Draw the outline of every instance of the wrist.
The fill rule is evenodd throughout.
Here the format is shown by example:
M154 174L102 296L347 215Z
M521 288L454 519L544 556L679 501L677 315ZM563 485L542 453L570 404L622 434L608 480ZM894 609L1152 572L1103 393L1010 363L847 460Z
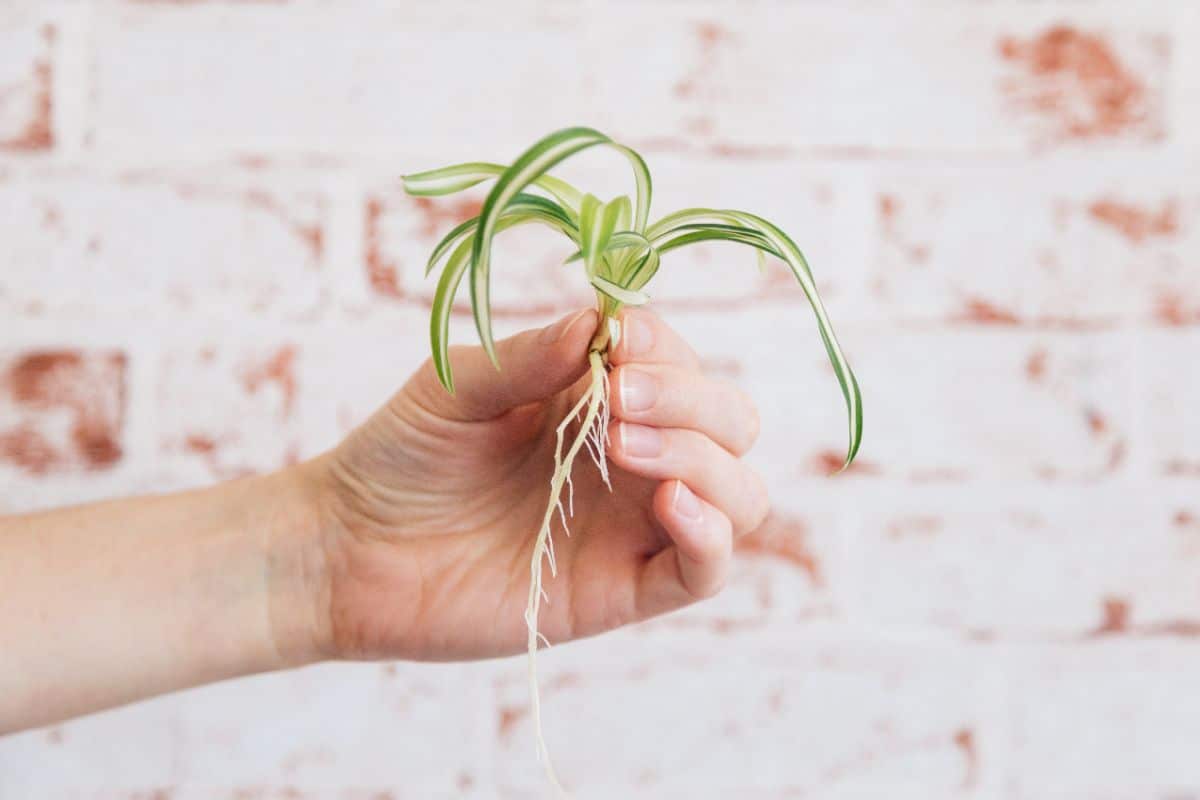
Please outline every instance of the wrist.
M301 666L330 658L332 653L328 643L330 586L326 542L330 525L326 521L324 458L320 457L263 477L262 508L269 509L263 548L263 570L268 628L280 669Z

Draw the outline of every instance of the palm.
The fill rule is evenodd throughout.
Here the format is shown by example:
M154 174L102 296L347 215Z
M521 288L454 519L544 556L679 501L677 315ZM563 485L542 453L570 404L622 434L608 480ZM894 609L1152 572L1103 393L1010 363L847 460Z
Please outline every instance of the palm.
M348 563L364 568L348 574L340 589L348 612L359 619L358 655L407 655L410 646L427 658L464 658L518 652L525 645L526 629L522 616L527 600L530 556L548 496L556 425L583 389L574 388L542 403L532 404L488 421L462 423L418 406L403 392L347 442L339 456L345 470L359 476L371 475L374 510L345 537ZM575 515L568 519L570 537L556 519L554 541L558 575L545 583L550 602L543 606L540 629L552 642L600 632L634 618L633 579L641 563L667 542L647 508L656 483L613 468L610 492L593 464L580 462L573 479ZM388 587L404 587L401 607L382 602L380 580ZM388 442L421 442L397 455ZM405 579L413 574L415 553L420 552L419 580ZM409 485L423 487L417 496L401 498Z
M492 415L465 414L462 385L457 398L443 392L427 365L384 407L331 454L332 472L341 488L328 555L334 566L330 600L334 647L342 657L397 657L439 660L493 656L519 652L526 645L527 627L523 616L528 598L531 554L547 503L557 425L586 387L572 381L582 368L568 365L567 387ZM573 471L574 515L568 518L570 536L555 519L553 542L558 574L545 573L544 586L549 602L542 604L538 628L553 643L600 632L694 600L681 586L674 560L655 559L672 543L655 510L662 481L623 468L617 451L610 471L611 491L589 460L581 457ZM481 375L496 381L489 365ZM459 354L470 359L478 348Z

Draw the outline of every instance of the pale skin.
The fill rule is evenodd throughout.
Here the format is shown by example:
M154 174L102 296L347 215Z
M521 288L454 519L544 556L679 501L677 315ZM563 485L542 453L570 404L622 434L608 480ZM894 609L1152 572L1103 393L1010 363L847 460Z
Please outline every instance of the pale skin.
M193 492L121 500L0 519L0 734L32 728L194 685L327 660L362 659L463 660L523 653L530 553L547 500L556 425L583 390L587 348L598 324L595 311L579 311L544 329L527 331L497 344L503 370L497 373L479 347L452 348L457 394L445 393L428 362L376 413L333 450L294 467ZM585 458L577 462L571 537L555 529L558 576L546 579L539 629L556 645L684 607L719 591L727 577L734 539L760 525L769 507L762 479L741 459L758 434L757 411L743 392L702 374L696 352L652 312L626 311L618 344L610 353L612 492Z

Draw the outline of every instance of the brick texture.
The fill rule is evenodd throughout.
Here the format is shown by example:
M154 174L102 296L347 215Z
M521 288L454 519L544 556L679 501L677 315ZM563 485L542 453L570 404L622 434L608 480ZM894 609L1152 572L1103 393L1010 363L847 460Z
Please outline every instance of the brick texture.
M1187 798L1200 796L1196 688L1200 637L1200 372L1200 54L1200 9L1189 3L1040 2L794 3L450 3L428 5L137 2L13 3L0 13L0 512L19 511L116 495L188 487L276 468L324 451L380 405L426 357L432 282L423 276L428 250L452 225L477 213L486 186L449 199L412 200L400 188L401 174L465 159L508 161L535 137L563 124L592 124L641 149L654 173L656 214L687 206L745 207L780 223L803 246L863 388L867 434L857 465L836 478L846 434L841 399L802 295L784 268L727 243L669 253L651 290L654 307L695 345L707 370L746 389L760 406L763 435L748 459L764 473L774 502L767 525L739 542L729 586L719 598L633 629L549 651L541 659L548 740L563 778L582 798ZM333 665L214 686L0 740L0 798L529 798L547 796L531 741L523 660L461 665ZM521 330L592 302L563 242L544 228L507 232L497 242L493 296L498 335ZM604 197L633 190L625 162L598 150L565 165L562 174ZM451 320L454 342L475 341L465 292Z
M149 315L198 309L215 316L227 310L272 312L296 315L312 311L323 299L319 273L324 244L320 197L265 188L235 179L224 186L198 177L118 176L65 174L23 176L0 184L0 209L13 233L7 240L9 262L0 281L0 301L15 311L89 314L123 309ZM246 271L246 262L260 265Z
M0 152L33 153L46 150L54 144L53 113L54 109L53 64L52 55L56 38L56 29L51 23L39 21L31 15L0 11L0 94Z

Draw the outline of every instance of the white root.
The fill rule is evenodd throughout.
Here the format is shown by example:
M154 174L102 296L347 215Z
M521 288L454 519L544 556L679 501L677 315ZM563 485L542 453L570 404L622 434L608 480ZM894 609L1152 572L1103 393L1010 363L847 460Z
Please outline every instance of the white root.
M563 528L568 536L567 518L563 513L562 497L564 486L568 489L568 507L570 515L574 515L572 467L581 449L586 446L605 483L611 491L605 452L608 433L609 413L607 401L609 389L607 371L600 353L593 350L589 355L591 381L588 389L556 429L555 467L551 480L551 491L545 514L532 552L529 597L524 617L528 630L528 652L531 713L535 728L537 756L543 765L549 780L560 797L570 797L557 779L543 736L536 668L536 658L539 641L549 647L550 643L537 629L541 602L549 600L542 586L543 563L549 563L552 576L557 572L551 529L556 510L562 518ZM564 456L563 450L566 431L582 412L583 420Z

